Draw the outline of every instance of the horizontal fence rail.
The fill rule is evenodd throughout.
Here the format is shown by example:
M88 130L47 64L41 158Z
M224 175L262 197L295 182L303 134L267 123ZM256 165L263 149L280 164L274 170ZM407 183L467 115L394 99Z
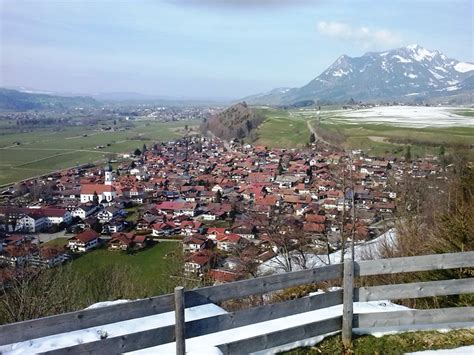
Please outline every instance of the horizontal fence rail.
M473 252L453 253L439 254L408 257L403 257L386 259L382 259L354 262L355 276L367 276L400 273L439 270L444 270L465 267L474 267L474 250Z
M342 290L311 296L274 304L247 309L240 311L218 315L202 319L186 322L185 329L186 338L191 338L230 329L271 320L283 317L316 310L342 304ZM79 354L100 353L105 354L127 352L149 347L161 345L175 341L174 330L174 325L171 325L163 327L129 334L125 336L112 337L105 339L60 349L56 351L45 352L44 354L55 354L70 353Z
M474 279L461 279L354 288L353 278L365 276L474 267L474 252L466 252L354 262L346 259L345 266L337 264L312 269L273 275L185 291L184 300L186 308L269 293L292 287L343 278L346 291L340 290L257 307L182 323L186 339L276 319L337 305L345 304L344 309L351 309L352 302L454 295L474 292ZM458 322L473 322L474 307L463 307L428 310L414 310L352 315L352 312L329 319L265 334L218 346L225 353L245 353L265 349L340 330L345 316L346 336L350 336L353 328L362 328ZM0 345L8 344L63 333L174 311L175 303L171 294L104 307L79 311L28 321L0 326ZM50 351L44 354L62 354L67 353L86 354L122 353L174 342L176 338L174 324L119 336L112 336L104 339ZM347 272L349 267L354 273Z
M217 347L225 354L246 354L260 350L264 350L283 345L296 341L334 332L339 331L341 327L342 316L336 317L316 322L302 325L279 331L273 332L263 335L257 336L243 340L220 345Z
M353 328L359 328L388 327L408 325L427 325L451 323L455 323L474 322L474 307L456 307L452 308L433 309L423 310L407 310L388 312L361 314L354 315Z
M452 295L474 293L474 278L469 278L467 279L458 279L438 281L421 282L413 283L387 285L364 287L354 289L354 301L365 302L369 301L404 299Z

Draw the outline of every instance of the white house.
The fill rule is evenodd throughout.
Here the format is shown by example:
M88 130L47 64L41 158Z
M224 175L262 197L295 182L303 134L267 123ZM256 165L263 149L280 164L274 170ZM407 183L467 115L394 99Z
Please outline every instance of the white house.
M99 203L104 200L109 202L113 200L116 196L116 192L114 187L110 185L94 184L85 184L81 186L81 203L94 202L94 194L97 194Z
M99 242L99 234L93 230L87 230L69 239L67 246L71 251L78 252L85 252L89 250L98 246Z

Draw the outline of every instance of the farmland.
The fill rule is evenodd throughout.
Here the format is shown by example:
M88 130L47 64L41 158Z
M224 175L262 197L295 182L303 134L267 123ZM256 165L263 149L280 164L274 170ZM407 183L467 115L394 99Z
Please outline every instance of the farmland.
M291 115L290 112L284 110L268 109L264 109L263 111L266 116L266 120L259 126L256 133L258 138L252 144L259 145L263 145L268 147L283 148L296 148L305 146L309 142L310 132L307 126L306 118L298 115Z
M273 147L300 147L307 143L309 139L308 123L312 125L323 139L333 144L349 149L362 149L370 152L375 155L387 155L402 156L406 152L406 147L411 146L411 151L414 157L429 154L438 154L440 146L444 146L447 152L457 149L471 150L474 143L474 110L470 108L418 107L401 107L393 106L356 110L342 110L331 107L322 108L321 113L314 109L282 110L267 110L267 119L258 129L258 138L255 143Z
M103 160L111 157L118 153L129 152L137 148L141 149L143 144L150 145L156 142L169 140L177 137L182 133L177 130L187 124L193 124L187 121L170 122L166 123L147 120L143 120L109 131L100 130L100 126L76 126L56 127L54 132L51 128L39 128L29 132L19 132L0 135L0 186L23 179L48 173L61 169Z

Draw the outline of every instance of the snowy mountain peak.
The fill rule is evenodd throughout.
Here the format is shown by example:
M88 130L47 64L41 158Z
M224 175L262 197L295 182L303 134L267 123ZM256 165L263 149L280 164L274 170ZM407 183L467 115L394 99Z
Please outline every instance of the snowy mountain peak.
M329 67L305 86L286 91L268 92L255 98L257 103L290 103L301 101L313 100L346 101L350 99L372 101L421 96L425 97L430 96L453 95L472 89L474 77L474 64L463 62L450 58L436 50L429 50L417 44L381 52L369 52L359 57L341 56ZM245 99L252 103L252 97Z

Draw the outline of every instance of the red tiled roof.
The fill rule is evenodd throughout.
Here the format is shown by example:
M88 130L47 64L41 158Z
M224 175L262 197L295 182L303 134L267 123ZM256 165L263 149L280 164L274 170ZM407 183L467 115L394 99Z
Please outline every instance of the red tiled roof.
M84 243L86 243L95 239L99 237L99 234L93 230L87 230L69 239L72 240L78 240Z
M97 194L101 194L104 192L111 192L115 191L114 187L110 185L94 184L83 184L85 185L81 185L81 194L94 194L95 191Z

